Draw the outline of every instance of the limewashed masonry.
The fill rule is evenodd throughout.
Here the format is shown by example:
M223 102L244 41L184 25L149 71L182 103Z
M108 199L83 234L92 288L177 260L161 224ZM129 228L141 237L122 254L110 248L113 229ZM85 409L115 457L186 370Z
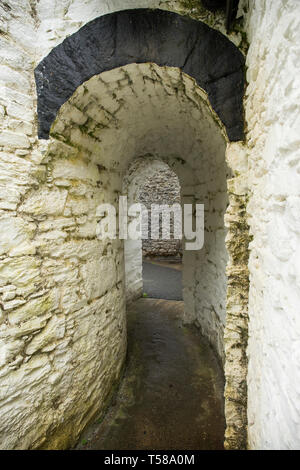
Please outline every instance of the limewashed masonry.
M300 203L299 103L300 99L299 0L256 1L240 0L238 19L232 23L232 32L226 34L224 13L206 11L200 0L30 0L18 1L7 0L0 4L0 257L0 447L4 449L31 448L65 448L73 444L84 427L94 415L104 410L112 389L119 379L126 349L124 252L122 245L105 246L94 238L95 207L104 200L113 203L122 187L123 178L132 159L154 155L169 164L180 180L183 199L208 203L206 253L201 251L196 262L184 254L184 292L187 320L198 324L224 362L225 380L226 448L275 449L296 449L300 447L299 361L300 247L299 207ZM218 35L233 52L234 46L245 55L246 90L235 107L230 96L227 104L232 110L243 109L245 122L243 141L227 142L219 119L230 129L214 103L206 98L210 91L176 67L132 63L94 76L73 90L60 89L73 95L60 101L55 94L40 108L50 116L40 116L40 130L46 138L54 118L49 140L38 139L37 94L34 72L47 57L82 28L120 10L155 8L181 15L182 25L200 21L198 28ZM66 63L46 71L57 76ZM74 87L73 76L64 78ZM238 126L243 122L238 111Z

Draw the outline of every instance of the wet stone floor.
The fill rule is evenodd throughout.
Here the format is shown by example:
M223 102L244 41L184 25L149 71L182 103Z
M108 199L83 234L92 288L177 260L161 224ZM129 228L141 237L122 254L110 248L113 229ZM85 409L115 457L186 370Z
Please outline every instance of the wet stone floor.
M128 308L128 356L123 378L108 410L104 417L88 427L81 436L77 449L129 450L143 449L152 450L168 449L195 450L210 450L223 449L224 430L225 426L223 404L223 393L224 381L221 369L211 349L196 327L182 325L183 302L145 298L137 301Z

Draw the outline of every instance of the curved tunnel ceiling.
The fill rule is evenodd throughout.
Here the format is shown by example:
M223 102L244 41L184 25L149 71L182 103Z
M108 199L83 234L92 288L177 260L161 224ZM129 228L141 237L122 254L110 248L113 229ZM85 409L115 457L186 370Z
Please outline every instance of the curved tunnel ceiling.
M143 9L135 9L117 12L102 16L88 23L75 33L68 37L45 57L35 69L38 103L39 138L48 139L50 128L60 108L72 95L79 86L93 76L128 64L153 62L160 66L177 67L195 79L198 85L206 91L212 106L225 126L229 140L236 141L243 139L243 106L242 102L244 90L244 57L234 44L220 33L203 23L168 11Z

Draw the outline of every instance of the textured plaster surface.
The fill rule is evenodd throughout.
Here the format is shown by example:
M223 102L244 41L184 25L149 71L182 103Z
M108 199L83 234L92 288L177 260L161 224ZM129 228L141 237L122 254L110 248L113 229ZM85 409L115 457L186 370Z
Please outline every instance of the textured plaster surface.
M248 85L245 107L248 130L247 137L249 168L249 184L251 195L248 210L252 240L249 266L250 278L249 316L248 423L249 447L264 449L300 449L300 416L299 393L300 372L299 361L299 341L300 323L299 316L300 294L299 247L300 235L299 218L300 196L300 152L299 129L300 77L299 73L300 57L300 27L299 4L294 0L275 2L258 1L251 5L247 28L250 45L247 61L247 75Z

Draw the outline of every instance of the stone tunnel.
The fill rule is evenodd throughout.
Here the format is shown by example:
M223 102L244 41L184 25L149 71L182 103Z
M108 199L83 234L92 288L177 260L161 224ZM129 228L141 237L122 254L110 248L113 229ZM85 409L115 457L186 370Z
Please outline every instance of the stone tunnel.
M184 323L196 325L211 345L225 371L225 449L295 449L300 447L300 406L297 382L299 375L299 319L297 315L300 299L298 254L299 250L299 105L299 14L295 15L296 0L239 2L229 18L222 1L219 8L208 8L209 1L104 0L8 1L0 4L0 152L0 256L0 448L5 449L66 449L75 445L81 433L97 413L105 410L122 373L127 350L126 301L141 296L141 241L105 240L97 239L97 207L104 202L117 206L120 194L135 199L133 181L141 181L156 166L171 169L179 180L181 204L205 204L204 249L196 252L183 249L183 281Z

